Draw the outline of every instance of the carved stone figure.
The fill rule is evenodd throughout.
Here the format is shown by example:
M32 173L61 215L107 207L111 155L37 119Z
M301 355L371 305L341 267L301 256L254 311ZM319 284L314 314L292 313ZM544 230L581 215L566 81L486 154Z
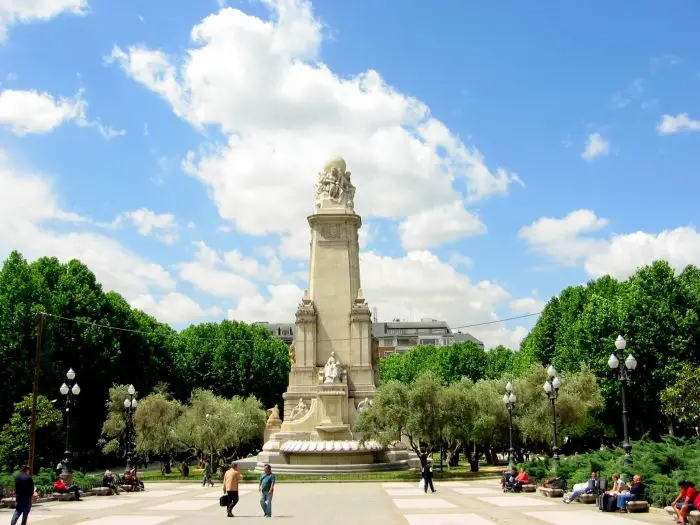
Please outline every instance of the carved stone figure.
M304 415L309 410L302 398L300 398L296 406L292 410L290 416L290 420L294 420L298 419Z
M336 358L335 356L335 352L331 352L330 356L324 367L324 383L333 383L340 382L343 374L343 370L342 366Z
M292 367L294 367L296 363L296 357L295 346L293 342L289 347L289 357L291 364Z
M276 404L273 408L269 409L268 410L269 416L267 422L268 425L276 423L281 422L280 414L278 405Z
M367 396L364 400L359 403L357 407L357 411L360 413L364 412L372 406L372 401L367 398Z
M324 166L323 170L319 175L316 191L317 208L320 206L322 201L327 199L336 204L343 204L352 209L354 205L353 201L355 192L355 188L352 184L351 179L351 173L346 170L346 162L341 158L337 158L330 161Z

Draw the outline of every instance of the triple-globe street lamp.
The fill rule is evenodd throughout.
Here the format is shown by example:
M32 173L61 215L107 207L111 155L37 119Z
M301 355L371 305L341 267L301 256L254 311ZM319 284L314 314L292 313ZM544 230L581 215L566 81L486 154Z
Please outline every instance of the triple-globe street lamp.
M76 401L75 397L79 395L81 391L81 389L77 382L75 382L76 374L72 368L70 368L66 374L67 384L65 381L58 390L65 398L66 430L64 459L62 463L63 469L66 473L71 471L70 462L71 453L70 450L70 409L74 406Z
M556 414L556 401L558 397L558 393L561 383L559 379L556 375L556 369L550 364L547 371L548 377L543 387L551 403L552 411L553 437L554 445L552 450L553 452L553 468L556 473L560 461L558 443L557 423Z
M127 414L127 452L126 457L127 469L131 469L131 451L133 435L133 413L136 409L138 405L138 402L136 398L136 392L134 387L131 383L127 389L128 397L124 400L123 404Z
M512 417L512 413L517 399L514 393L514 387L509 381L505 388L506 391L503 397L503 401L508 411L509 421L509 468L514 468L514 455L513 438Z
M637 365L637 361L631 353L627 357L624 362L624 367L620 366L620 362L615 353L613 353L608 360L608 366L617 373L621 386L622 416L624 437L623 448L625 452L624 463L627 467L632 465L632 458L631 454L632 446L629 439L628 422L626 400L625 383L630 383L630 373L636 369ZM619 334L615 342L616 349L621 352L625 350L626 346L626 340Z

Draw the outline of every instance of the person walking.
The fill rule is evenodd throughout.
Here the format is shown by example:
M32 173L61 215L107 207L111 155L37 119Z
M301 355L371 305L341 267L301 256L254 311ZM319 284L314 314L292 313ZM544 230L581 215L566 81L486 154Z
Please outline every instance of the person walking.
M268 464L264 464L264 473L260 476L259 491L261 494L260 503L265 516L266 517L271 517L271 506L275 483L276 481L276 476L271 471L271 466Z
M22 518L21 525L26 525L29 513L31 509L33 496L35 489L30 467L28 466L23 466L20 473L15 478L15 492L16 504L14 513L11 519L11 525L16 525L21 514Z
M224 490L228 498L227 513L227 517L234 517L232 511L239 500L239 483L242 477L242 475L237 464L234 462L229 469L225 472L223 480Z
M422 475L424 483L424 490L426 494L429 486L431 490L434 494L436 491L433 484L433 462L432 458L428 458L425 462L422 471Z
M210 462L207 460L205 460L204 467L204 474L202 486L204 487L208 482L213 488L214 484L212 480L212 468Z

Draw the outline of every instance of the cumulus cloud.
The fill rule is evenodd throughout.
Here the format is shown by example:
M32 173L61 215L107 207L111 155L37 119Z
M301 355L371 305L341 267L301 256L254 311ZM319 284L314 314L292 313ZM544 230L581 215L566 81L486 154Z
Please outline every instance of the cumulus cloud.
M61 233L51 227L55 225L88 223L87 219L61 208L50 181L46 177L15 166L10 161L5 153L0 152L0 250L0 254L7 254L14 249L19 250L26 258L33 259L43 256L55 256L63 262L76 258L88 266L107 290L116 290L130 300L153 291L173 291L176 285L174 280L167 270L158 264L148 262L109 237L88 232Z
M7 39L9 27L15 24L43 21L49 20L63 13L69 13L77 15L85 14L88 4L88 0L0 0L0 43Z
M602 137L600 133L591 133L588 137L584 150L580 157L589 162L598 157L609 154L610 148L609 142Z
M606 244L604 240L589 237L585 235L599 231L608 225L608 219L598 218L592 210L582 209L571 212L563 218L545 217L539 219L519 231L519 237L527 242L534 250L547 254L559 262L569 265L573 265L579 262L585 256L602 248Z
M403 247L408 251L422 249L452 241L468 236L486 234L486 225L474 214L465 209L463 202L457 201L451 204L441 205L431 209L427 209L407 217L399 226L399 231Z
M546 303L545 302L534 297L523 297L515 299L510 302L510 307L512 311L518 314L531 314L540 312L544 307Z
M0 126L7 126L12 133L19 136L48 133L68 121L74 121L81 127L95 128L104 138L108 140L125 134L125 130L117 130L109 126L104 125L99 119L91 120L87 118L87 104L82 97L84 92L80 91L72 98L61 97L57 98L48 93L31 90L15 90L9 89L0 92Z
M657 132L661 135L665 135L695 131L700 131L700 120L695 120L690 118L688 113L681 113L675 116L664 114L661 120L657 126Z
M125 212L115 219L114 224L117 225L124 221L128 221L134 224L137 228L138 233L143 236L154 236L165 243L170 244L174 243L179 237L179 229L175 215L168 213L158 213L146 208L139 209Z
M638 232L613 235L610 239L591 236L608 225L607 219L598 218L592 210L577 210L560 219L549 217L544 217L521 229L519 235L534 249L548 255L558 262L571 265L582 262L587 274L592 277L599 277L608 274L620 279L627 278L640 267L658 260L666 260L676 271L680 271L689 264L700 265L700 233L694 227L680 227L658 233Z
M222 218L232 222L239 232L256 235L279 234L285 257L308 257L305 217L312 212L314 188L318 172L328 157L340 154L346 158L358 190L356 205L360 215L394 219L415 214L466 198L472 203L496 194L506 194L513 183L523 183L515 173L502 168L490 169L480 151L465 143L432 115L425 104L390 87L376 71L370 70L348 77L340 77L318 60L322 37L322 23L315 17L308 2L300 0L266 2L272 13L268 21L229 7L205 18L192 29L192 46L184 56L168 56L165 52L138 46L114 49L106 61L116 63L134 80L161 96L177 115L195 127L216 126L228 137L224 144L210 144L188 154L183 165L186 171L207 186ZM465 196L454 190L456 186L467 187Z
M131 301L131 305L155 316L159 321L176 325L186 323L191 323L205 319L210 319L221 315L222 311L220 307L202 308L199 304L189 297L177 292L171 292L158 299L149 294L139 296Z

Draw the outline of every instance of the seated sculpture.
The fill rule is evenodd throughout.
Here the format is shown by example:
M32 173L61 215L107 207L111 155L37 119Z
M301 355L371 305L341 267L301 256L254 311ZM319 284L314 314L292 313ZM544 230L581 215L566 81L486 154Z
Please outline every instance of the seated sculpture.
M372 401L367 397L357 405L357 410L360 414L361 413L369 409L372 405Z
M335 356L335 352L331 352L330 356L324 367L324 383L336 383L341 382L343 374L343 370L342 366Z

